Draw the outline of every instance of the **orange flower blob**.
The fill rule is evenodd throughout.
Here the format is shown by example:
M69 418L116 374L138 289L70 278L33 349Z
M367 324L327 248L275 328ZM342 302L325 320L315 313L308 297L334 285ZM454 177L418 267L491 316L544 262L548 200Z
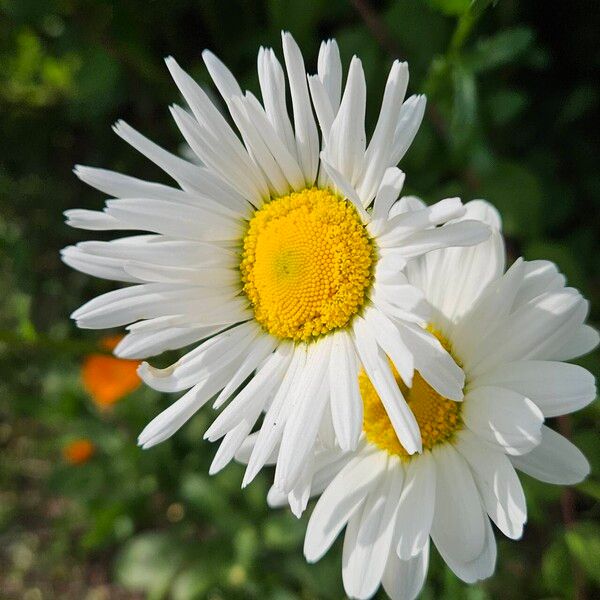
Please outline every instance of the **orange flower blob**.
M88 439L83 438L74 440L66 445L63 449L63 454L65 461L73 465L79 465L87 462L93 455L95 451L95 445Z
M110 407L139 386L141 381L137 373L138 361L122 359L104 354L91 354L85 360L82 367L82 378L85 389L91 396L96 405L104 409ZM100 345L107 350L112 351L123 337L118 335L103 338Z

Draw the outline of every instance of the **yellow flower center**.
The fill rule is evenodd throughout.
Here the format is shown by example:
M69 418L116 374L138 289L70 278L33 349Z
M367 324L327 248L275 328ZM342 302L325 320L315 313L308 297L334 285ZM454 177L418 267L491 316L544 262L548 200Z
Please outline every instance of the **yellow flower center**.
M348 324L364 305L372 279L373 266L375 262L375 247L353 205L326 189L310 188L274 199L255 212L250 220L243 241L243 248L240 266L244 291L252 304L257 321L272 335L297 341L306 341Z
M417 370L414 374L412 386L410 390L403 382L394 366L390 361L396 381L402 393L414 415L419 426L424 450L430 450L436 445L452 441L456 432L462 428L462 420L461 415L462 403L450 400L437 393L423 378ZM378 395L365 372L361 370L359 377L359 385L364 407L363 418L363 430L368 441L392 455L396 455L405 460L409 460L411 456L405 450L398 439L392 424ZM427 329L438 338L446 350L450 353L450 347L446 339L436 330L431 327Z

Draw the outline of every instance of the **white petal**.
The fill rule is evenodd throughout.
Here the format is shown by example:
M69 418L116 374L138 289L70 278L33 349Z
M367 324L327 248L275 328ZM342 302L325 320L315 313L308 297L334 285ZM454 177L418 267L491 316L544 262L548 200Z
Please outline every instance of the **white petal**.
M278 136L286 146L289 153L296 159L297 153L294 134L287 111L285 79L283 70L272 49L260 48L258 55L258 71L260 87L266 114Z
M391 218L385 225L386 233L381 236L380 244L384 246L397 245L410 236L424 229L429 229L433 226L442 224L452 219L455 219L464 215L466 210L459 198L448 198L438 202L430 207L426 207L416 210L410 210L402 212Z
M139 283L143 280L126 272L123 268L123 261L118 259L88 254L84 252L79 248L75 246L68 246L60 251L62 261L70 267L79 271L97 277L117 281L132 283Z
M329 378L331 413L336 436L341 449L345 451L355 450L359 440L362 428L363 405L358 384L358 368L357 359L351 338L345 331L339 331L332 336L332 345L329 360Z
M505 255L503 239L499 229L500 221L496 210L486 202L478 200L466 203L464 219L477 219L487 224L491 230L490 238L486 241L471 247L459 248L446 248L427 255L423 265L424 275L419 282L414 280L415 274L409 267L407 274L410 282L422 286L430 302L451 322L457 321L470 309L486 287L492 282L501 277L504 271ZM412 266L417 261L411 261ZM468 327L469 321L464 325Z
M87 230L97 231L116 230L126 230L131 229L129 225L120 221L114 217L103 212L84 209L71 209L64 212L66 219L66 224L72 227Z
M596 348L600 342L600 335L598 331L589 325L580 325L572 330L571 334L567 333L562 344L557 342L556 347L547 350L545 358L555 360L571 360L587 354Z
M487 513L502 532L511 539L520 539L527 516L527 509L523 489L514 469L507 456L499 450L485 444L468 430L460 431L457 448L467 461L472 469L475 481Z
M265 183L239 139L222 114L214 105L206 93L177 63L173 58L169 57L165 61L174 80L187 102L203 131L219 144L219 148L223 161L227 156L227 164L245 175L248 179L252 181L263 196L267 191ZM200 158L209 165L204 159L204 154L199 154ZM195 145L190 144L195 151ZM223 64L221 69L226 69ZM204 141L210 141L206 137Z
M519 393L529 398L539 407L546 418L577 411L586 406L596 398L596 387L593 375L585 369L579 366L555 361L518 361L501 365L473 381L473 386L488 385L497 386L509 389Z
M289 184L279 165L258 130L257 125L249 115L246 107L249 102L244 102L244 98L238 97L233 97L229 104L230 113L242 136L245 145L254 161L258 166L262 172L274 196L281 196L289 192Z
M331 350L331 335L318 341L308 349L308 355L304 373L300 385L300 390L291 409L282 437L275 475L275 486L285 491L291 491L301 474L303 465L314 449L315 442L325 408L329 399L328 360Z
M532 401L521 394L503 388L490 386L481 386L467 393L464 400L462 416L468 428L489 443L500 445L508 453L513 455L526 453L540 443L543 420L543 415L539 409Z
M351 202L361 217L364 223L368 223L371 217L364 208L356 192L345 176L341 173L332 165L328 163L323 154L321 156L321 163L327 174L331 179L338 192Z
M199 122L179 106L173 105L170 110L177 125L187 142L200 159L241 195L257 207L261 206L264 199L269 197L269 189L261 171L252 160L239 140L234 147L220 142L223 131L210 131L204 122Z
M299 478L296 484L288 495L288 500L291 511L298 518L300 518L306 507L311 494L311 484L313 473L314 455L310 455L305 461Z
M454 330L453 335L453 348L461 358L463 364L471 374L471 366L482 357L482 345L486 343L487 338L500 324L504 325L510 314L515 298L522 283L525 272L525 265L522 259L517 259L504 275L490 283Z
M311 96L324 141L328 139L335 116L332 108L331 103L324 85L317 75L308 76L308 82Z
M303 189L305 185L304 178L302 172L294 154L290 152L269 121L265 113L255 97L249 94L245 98L238 100L242 102L250 120L254 125L259 135L261 136L273 157L292 188L297 191Z
M431 537L442 556L449 555L461 562L472 561L480 555L484 547L485 535L485 522L487 518L484 513L479 495L470 471L464 460L451 445L439 446L432 451L436 465L436 491L434 517L432 524Z
M542 439L539 445L530 452L521 456L514 456L510 459L516 467L525 473L544 482L562 485L573 485L580 482L587 477L590 471L589 463L580 450L564 437L544 425L542 431Z
M217 473L221 470L233 459L236 452L246 438L249 432L253 426L253 422L249 419L243 421L227 433L220 444L209 469L209 474L213 475Z
M362 168L362 162L365 150L366 136L364 125L366 105L366 84L361 62L357 57L353 57L351 63L344 93L339 110L331 126L325 149L327 161L337 169L351 184L355 183Z
M355 317L353 336L356 349L365 370L371 382L379 395L400 442L410 455L421 451L422 447L419 427L413 414L402 395L392 372L386 355L377 345L368 325L361 317Z
M363 161L364 165L358 190L359 195L365 205L369 204L380 185L381 180L386 169L398 163L392 156L395 127L408 84L408 64L394 61L387 80L378 120Z
M119 121L113 126L113 130L123 139L150 160L156 164L181 185L183 189L190 190L202 190L206 180L202 168L186 161L177 156L168 152L138 132L123 121Z
M318 166L319 148L319 142L317 129L312 112L308 90L304 62L299 48L289 32L282 32L282 39L283 48L291 95L294 117L294 125L298 157L304 174L307 186L311 187L316 178Z
M282 343L258 370L255 375L233 400L220 414L205 433L204 438L213 441L221 437L242 422L249 413L259 415L263 409L271 393L279 387L290 362L293 352L292 344ZM255 436L252 440L252 445L248 445L249 450L254 448ZM237 460L243 460L243 456Z
M380 347L392 361L405 385L410 388L412 384L414 368L414 363L413 356L408 348L399 334L398 329L391 320L386 317L383 313L375 309L368 307L364 312L364 318L371 329L372 333Z
M552 292L543 295L521 307L511 315L502 321L491 331L484 338L474 351L474 356L468 359L461 354L465 368L473 378L500 364L511 361L543 358L545 353L559 344L563 337L582 321L588 310L588 303L573 289L567 288L559 292Z
M490 232L489 228L481 222L475 221L459 221L461 222L451 223L439 228L418 232L411 235L403 241L401 247L403 255L408 258L419 256L428 252L442 248L460 246L471 246L482 242L489 238Z
M434 460L430 452L425 452L421 456L412 458L406 468L406 473L403 490L399 502L396 529L397 554L400 559L405 560L418 556L424 549L428 541L434 514L434 509L436 493L436 472Z
M202 327L194 327L187 324L180 326L165 324L164 328L148 331L132 331L125 336L114 349L115 355L121 358L134 359L140 359L158 355L169 350L175 350L199 341L217 333L226 327L226 325L217 325Z
M265 416L244 476L242 487L246 487L254 478L272 454L273 450L279 443L294 401L301 391L300 384L304 376L306 361L306 350L303 345L297 346L291 345L291 351L292 355L288 364L282 381L274 396Z
M231 216L246 216L249 211L250 205L240 196L204 168L198 168L197 177L203 176L205 180L203 190L184 191L161 184L146 181L108 170L77 165L73 171L82 181L115 198L147 198L170 201L195 206L205 205L210 209L220 211Z
M216 372L235 364L235 371L243 360L243 356L259 336L265 334L251 321L236 326L213 337L185 355L173 365L164 369L157 369L152 367L147 363L141 363L138 373L145 383L154 389L161 391L172 392L184 390L210 377Z
M364 505L356 538L347 531L344 543L343 562L343 578L345 591L350 596L356 598L369 598L375 593L381 582L391 545L395 524L395 518L403 481L403 470L398 461L392 461L381 483L370 492Z
M109 292L91 300L72 313L71 317L76 320L79 327L101 329L121 326L140 320L175 314L196 315L195 325L227 324L242 321L249 317L246 307L247 303L238 298L230 299L219 290L212 292L201 287L181 284L168 286L160 283L151 283L127 287Z
M494 534L489 519L485 516L485 535L483 548L481 553L474 559L470 561L462 561L451 548L441 547L434 541L441 556L453 572L461 579L467 583L472 583L490 577L494 572L497 554L497 549Z
M138 436L138 444L146 449L156 445L169 438L189 420L226 382L230 373L224 369L212 377L207 378L193 387L185 394L151 421Z
M362 504L368 493L376 486L385 472L387 461L386 454L378 451L358 454L343 468L324 492L317 503L311 515L307 528L304 545L304 554L308 562L316 562L324 555L348 521L356 512Z
M427 538L424 546L421 552L413 558L406 560L401 560L395 553L390 552L382 580L383 587L391 600L415 600L419 594L424 584L428 569L429 559L429 539Z
M426 101L425 95L411 96L403 105L399 113L394 135L393 148L389 160L388 166L395 166L401 160L412 143L417 133L425 113Z
M130 260L174 267L206 267L237 268L239 260L232 249L223 246L216 242L202 242L187 240L175 240L161 235L150 234L146 235L137 235L114 239L110 241L90 241L80 242L75 246L85 254L115 259L119 259L123 265Z
M226 100L232 96L236 96L242 95L242 91L236 79L231 72L218 57L208 50L202 51L202 57L209 72L222 97Z
M171 284L196 284L203 287L214 286L214 290L220 290L224 297L232 298L238 294L240 282L239 270L232 268L206 267L199 266L195 268L158 265L146 262L126 261L123 266L125 272L141 281Z
M405 178L405 174L399 169L394 167L386 169L380 184L375 198L372 215L373 221L370 223L368 228L372 235L377 236L384 228L388 219L391 207L396 202L404 184Z
M524 261L524 280L515 298L514 304L514 308L521 306L533 299L541 295L550 291L558 291L564 288L566 283L566 279L564 275L560 274L556 265L550 261L542 260Z
M339 50L337 43L334 38L322 43L320 47L317 66L318 70L318 77L327 93L330 105L334 113L338 110L340 104L342 81L342 68Z
M239 387L263 362L275 349L278 343L277 339L269 335L260 335L251 347L247 355L234 376L223 389L215 401L213 407L218 410L236 391Z
M463 370L458 366L452 357L443 347L435 336L421 327L412 323L404 322L398 322L399 331L407 347L411 349L414 359L415 368L433 389L444 397L456 401L461 401L463 397L463 389L465 377Z
M106 213L113 216L122 223L128 224L130 229L151 231L179 238L185 238L195 240L239 240L243 231L243 220L236 221L203 208L184 205L174 205L170 202L150 199L120 199L107 201Z

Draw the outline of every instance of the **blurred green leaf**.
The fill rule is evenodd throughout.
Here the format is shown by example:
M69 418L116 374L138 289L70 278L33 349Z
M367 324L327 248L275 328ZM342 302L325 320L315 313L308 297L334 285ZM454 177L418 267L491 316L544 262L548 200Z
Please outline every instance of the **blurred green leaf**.
M571 554L586 571L591 578L600 584L600 570L597 568L600 563L600 524L593 522L579 522L565 532L565 540L568 548Z
M520 114L526 107L528 103L527 97L520 91L505 89L501 89L496 92L488 96L486 101L487 109L494 124L498 126L504 126Z
M173 582L170 592L171 600L194 600L204 598L206 593L213 584L213 579L206 569L200 562L192 565L177 575Z
M560 538L555 541L545 552L542 558L542 568L541 570L544 586L548 591L559 594L563 597L572 597L571 594L573 587L573 575L569 560L568 551L563 538Z
M124 546L116 560L116 568L115 573L117 581L129 589L145 592L150 600L157 600L164 597L169 589L171 583L182 564L184 553L181 545L175 538L163 533L148 533L139 535L134 538Z
M460 145L465 143L469 137L475 125L477 113L477 95L476 84L473 72L463 64L455 64L452 73L454 97L452 119L452 137L455 144Z
M531 30L525 27L517 27L502 31L486 39L479 40L475 48L471 53L467 55L467 59L472 69L476 72L481 72L498 68L514 61L527 51L531 46L534 38Z
M591 84L585 84L578 87L569 94L564 103L558 117L558 123L562 125L567 125L580 118L589 111L597 107L600 97L598 89Z
M528 239L535 238L539 235L541 228L542 195L540 185L535 175L523 166L516 163L504 161L496 164L491 172L484 174L481 178L479 193L495 205L501 214L503 222L503 229L506 235Z
M446 14L451 15L459 15L463 13L468 9L471 4L472 0L427 0L430 5Z
M300 546L304 537L305 527L304 523L296 518L288 511L272 515L270 519L265 523L263 533L264 542L267 548L282 550Z

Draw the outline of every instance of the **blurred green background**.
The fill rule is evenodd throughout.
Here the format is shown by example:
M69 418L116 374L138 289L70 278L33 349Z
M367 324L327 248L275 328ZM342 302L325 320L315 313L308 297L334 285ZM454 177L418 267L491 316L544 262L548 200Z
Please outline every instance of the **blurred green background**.
M268 512L264 499L271 472L240 493L241 468L234 465L212 479L206 474L215 449L201 439L211 412L205 409L171 440L148 452L136 448L136 436L146 422L168 404L169 398L141 387L103 411L82 386L81 365L100 343L100 333L76 330L67 315L84 301L114 286L68 270L59 260L59 248L91 236L64 226L61 211L73 207L101 208L103 196L77 181L70 170L77 163L106 167L156 181L161 173L111 133L110 124L122 117L168 149L183 151L166 106L180 99L161 59L170 53L202 83L210 85L199 53L212 48L232 69L245 87L258 92L255 64L258 45L273 45L281 57L279 31L288 28L302 47L309 71L314 72L320 39L336 36L346 63L354 52L362 58L369 87L368 119L372 128L389 65L396 56L410 61L411 91L428 93L430 111L403 165L410 191L430 201L453 195L492 200L503 214L511 257L551 258L593 302L592 322L599 323L599 140L592 134L600 121L597 74L600 58L598 2L553 2L442 0L315 0L174 0L170 2L131 0L0 0L0 595L4 599L90 599L342 599L340 543L318 565L306 565L300 551L306 519L298 521L286 510ZM600 411L598 404L554 424L584 449L593 464L592 478L573 489L564 490L525 479L530 519L522 542L501 541L495 577L473 588L461 584L434 555L423 599L600 598L600 446L597 435ZM93 456L67 459L64 449L77 438L90 440ZM598 355L580 361L597 374Z

